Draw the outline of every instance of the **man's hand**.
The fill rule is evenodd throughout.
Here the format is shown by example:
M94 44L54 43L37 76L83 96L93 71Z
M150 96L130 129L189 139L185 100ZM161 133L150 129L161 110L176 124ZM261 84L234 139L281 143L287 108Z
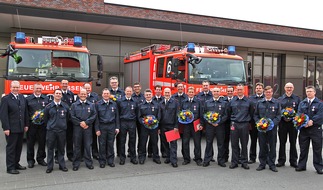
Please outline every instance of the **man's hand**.
M99 136L101 135L101 132L100 131L96 131L96 135Z
M313 124L313 120L309 120L307 124L308 126L312 126Z
M174 128L174 130L176 133L179 132L178 128Z
M8 136L10 135L10 130L5 130L4 133L7 137Z
M116 136L118 134L120 130L119 129L115 129Z
M29 126L25 126L24 129L25 132L27 132L29 128L27 127Z
M212 126L217 127L219 125L217 124L212 124Z
M84 128L88 125L84 122L86 121L82 121L81 123L80 121L80 125L83 129Z
M203 126L201 124L199 127L200 132L201 131L203 130Z

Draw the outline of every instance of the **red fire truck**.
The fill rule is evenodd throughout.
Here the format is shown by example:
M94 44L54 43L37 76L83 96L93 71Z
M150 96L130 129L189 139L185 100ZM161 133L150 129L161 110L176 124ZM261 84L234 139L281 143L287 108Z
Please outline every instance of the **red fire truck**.
M43 36L38 38L38 42L35 42L34 38L26 36L21 32L16 32L15 41L11 42L8 46L5 53L0 56L4 57L7 56L7 68L5 78L5 94L10 93L10 84L12 80L18 80L21 86L19 91L23 94L29 94L33 93L33 84L37 82L43 84L43 93L48 94L52 93L54 89L59 88L61 79L65 79L69 80L70 90L77 94L84 82L91 82L93 79L90 74L90 55L92 55L86 47L82 45L82 38L78 36L71 38L64 38L60 36L51 37L49 36ZM102 79L102 69L103 69L101 56L97 55L98 77L97 85L100 85L100 79Z
M226 94L226 87L229 85L234 86L240 83L245 85L245 92L247 96L250 79L250 64L246 64L243 60L243 58L235 54L235 47L233 46L223 49L212 46L199 46L189 42L185 47L171 47L170 45L156 44L143 48L138 51L125 56L124 60L125 66L124 65L125 86L131 85L135 82L140 82L143 88L149 88L153 89L155 85L160 85L164 87L168 87L172 89L172 91L176 91L176 85L180 82L184 84L186 90L188 86L194 86L196 90L196 93L202 91L202 81L206 80L210 81L211 87L220 87L222 96Z

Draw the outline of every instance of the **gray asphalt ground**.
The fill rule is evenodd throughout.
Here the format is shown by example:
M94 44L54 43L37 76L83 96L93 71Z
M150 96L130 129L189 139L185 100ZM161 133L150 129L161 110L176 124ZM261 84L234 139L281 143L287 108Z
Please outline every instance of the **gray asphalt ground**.
M294 168L290 167L288 161L285 167L278 168L279 172L275 173L267 168L262 171L255 171L259 163L251 164L249 170L245 170L241 167L234 169L229 169L230 162L228 162L226 168L222 168L212 161L210 167L197 166L194 161L188 165L182 166L183 158L180 152L181 148L181 140L178 141L178 159L179 168L174 168L168 164L164 164L162 158L162 164L157 165L148 157L144 165L134 165L127 159L125 165L121 166L117 157L115 161L116 167L112 168L108 166L102 169L95 159L93 170L86 169L84 162L78 171L72 171L72 162L66 161L69 172L63 172L58 169L58 165L55 165L53 172L50 174L45 173L47 168L36 164L34 168L25 170L18 175L11 175L6 173L5 160L5 136L1 132L0 137L0 190L21 189L76 190L107 189L131 189L146 190L159 189L164 190L183 189L187 190L192 189L244 189L253 190L266 189L270 190L283 189L297 190L316 189L323 189L323 175L316 174L312 162L312 150L310 150L308 162L307 171L301 172L295 172ZM27 166L26 155L26 144L25 142L20 162L22 166ZM205 139L202 139L202 155L204 155L205 143ZM191 140L191 150L193 149L193 143ZM215 154L218 152L215 147ZM192 159L194 154L191 152ZM216 142L213 146L216 147ZM277 144L277 150L279 141Z

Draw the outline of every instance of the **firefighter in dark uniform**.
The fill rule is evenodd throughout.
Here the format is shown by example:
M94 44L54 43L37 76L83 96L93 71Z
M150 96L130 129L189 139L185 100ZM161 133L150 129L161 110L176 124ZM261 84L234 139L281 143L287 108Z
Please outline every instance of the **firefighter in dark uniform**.
M158 104L164 101L164 97L162 95L162 86L160 85L156 85L155 88L155 95L152 99L152 101L156 102ZM148 147L148 157L151 158L153 153L152 146L152 141L151 143L150 138L149 136ZM160 147L163 159L164 158L166 158L166 154L164 149L163 148L161 143L162 143L160 140ZM160 139L161 138L161 134L159 134ZM157 147L158 149L158 153L159 151L159 147Z
M271 86L266 86L264 90L265 98L259 101L256 106L254 114L254 118L255 122L259 121L262 118L268 118L272 120L274 124L274 128L271 130L266 132L258 132L259 144L260 149L259 154L260 166L255 170L260 171L266 168L266 164L268 164L270 169L274 172L278 172L278 171L275 165L276 155L277 130L277 126L281 118L281 107L278 101L272 97L273 93L273 90Z
M285 165L286 159L286 149L287 135L289 134L290 151L289 158L290 166L296 168L297 166L297 158L298 158L296 146L297 134L298 133L294 126L292 119L290 120L286 120L283 116L279 124L278 136L279 134L279 151L278 162L276 165L277 167L281 167ZM280 101L281 107L282 109L289 108L287 107L292 108L297 112L298 106L300 101L301 101L299 97L297 95L293 94L294 86L292 83L286 83L285 86L285 94L278 98L279 103Z
M248 162L248 148L249 132L249 128L252 112L253 114L253 104L248 98L244 96L244 86L240 84L236 87L237 95L230 102L228 106L228 114L230 117L231 124L230 127L231 132L230 137L231 139L232 157L230 168L231 169L238 167L240 153L241 155L240 161L244 169L249 169ZM241 153L239 146L239 141L241 145Z
M121 98L121 100L117 102L118 107L119 111L120 123L120 133L119 131L120 141L119 147L120 153L120 165L124 165L125 163L126 155L125 150L125 146L127 138L127 132L129 135L128 146L129 150L130 162L134 164L138 164L138 162L136 158L136 148L135 150L136 144L136 126L137 116L138 104L132 97L132 87L128 86L125 90L125 96Z
M89 102L95 104L98 100L99 102L99 96L96 92L92 92L92 89L91 84L87 83L86 82L83 86L84 89L86 89L87 93L86 101L87 99ZM95 129L96 128L92 127L92 146L92 156L94 159L98 159L99 158L98 153L98 142L97 144L98 139L96 134ZM77 102L79 99L79 97L77 97L76 100ZM83 156L83 147L81 150Z
M93 137L92 138L93 124L96 118L96 112L95 105L87 100L87 89L81 88L79 94L79 100L72 104L70 113L71 117L71 121L72 121L74 126L73 133L74 154L73 163L73 171L77 171L80 165L82 158L81 150L84 146L84 160L86 165L88 169L93 169L93 161L91 155L91 149Z
M229 156L229 150L230 134L230 127L231 121L229 116L225 124L225 138L224 142L225 154L225 161L228 162ZM227 94L227 96L223 97L223 100L229 103L233 98L234 96L234 88L232 86L228 86L226 90Z
M306 92L307 98L300 102L298 109L298 113L303 113L309 116L309 120L305 127L301 128L299 135L300 155L298 163L298 167L295 170L299 172L306 170L306 165L308 156L310 141L312 141L313 157L313 164L318 174L323 174L322 148L322 135L323 113L323 103L315 96L316 92L314 85L306 87Z
M148 115L154 115L159 122L160 118L159 109L159 105L156 101L152 101L152 92L150 89L146 89L144 93L145 98L145 102L139 105L138 110L138 114L137 118L141 124L140 144L139 149L138 159L140 164L144 164L146 157L146 150L148 137L150 138L152 149L153 156L153 161L158 164L161 164L160 157L158 153L158 128L154 129L148 129L144 127L143 118Z
M35 113L35 112L39 112L43 113L45 106L49 103L49 99L46 95L42 94L42 84L38 83L34 84L34 93L29 96L26 98L27 102L29 118L30 119L29 124L29 128L27 134L27 160L28 166L29 168L33 168L35 163L35 158L34 160L35 154L34 147L36 143L37 140L38 144L38 148L36 156L36 159L39 165L46 166L47 166L47 164L44 160L46 157L45 147L46 141L46 127L43 120L43 115L42 118L42 122L41 120L37 121L32 119L32 118Z
M96 134L99 139L99 160L100 168L104 168L107 163L111 167L115 167L114 160L115 155L114 150L114 145L115 137L119 132L120 127L119 120L119 113L117 103L110 99L110 92L108 88L104 88L102 92L102 99L95 104L97 113L97 117L95 122L95 126Z
M121 100L121 98L125 96L125 94L123 90L119 88L119 84L118 79L116 76L112 76L111 78L110 76L110 94L114 96L117 100ZM120 156L120 149L119 151L120 143L120 138L118 134L117 133L116 140L116 148L117 156Z
M132 99L138 103L138 105L141 103L145 101L145 99L143 93L141 93L141 86L139 82L135 82L133 85L133 91L134 91L132 95ZM139 136L140 132L141 126L138 120L136 120L136 124L138 137L137 146L137 153L139 149L140 135ZM129 152L129 145L128 147L128 154ZM129 153L128 156L130 156Z
M212 91L211 93L210 86L210 82L206 80L202 81L202 91L197 94L196 96L198 100L199 100L201 104L200 104L203 110L203 106L204 106L206 101L213 98ZM213 146L212 148L212 156L211 161L214 162L215 162L214 157L213 159L214 153Z
M58 159L59 169L65 172L69 171L66 167L64 158L65 152L64 148L66 143L67 123L69 119L69 106L65 102L61 101L62 97L62 90L57 88L54 92L54 100L49 104L45 107L44 114L44 121L46 125L47 133L46 139L47 149L47 168L46 173L51 173L53 169L54 161L54 149L57 148L57 153Z
M168 143L166 139L166 137L165 132L173 130L178 133L179 133L178 128L178 117L177 117L179 112L180 106L179 102L171 97L171 92L170 88L165 88L164 91L164 101L159 104L160 106L160 119L159 126L161 137L161 141L164 151L165 149L166 158L164 162L165 164L169 164L170 162L173 167L178 167L177 162L177 140L172 141Z
M73 162L73 124L71 120L68 120L66 134L66 153L69 161ZM75 101L74 93L68 89L68 80L62 80L61 83L61 88L63 95L61 100L66 103L70 108L72 104L72 103L76 102Z
M203 114L207 113L207 112L211 111L219 113L220 122L217 124L211 124L207 122L204 118L201 121L201 125L206 129L205 133L206 137L206 144L204 161L203 166L205 167L209 166L209 162L211 161L213 154L213 142L215 135L217 140L218 154L217 159L218 165L222 167L226 167L224 155L225 154L224 145L224 132L225 134L224 124L227 119L227 102L224 101L220 99L219 94L220 96L220 90L219 88L215 88L212 90L213 98L208 100L204 103L203 110Z
M256 162L257 154L257 149L258 131L252 114L252 118L250 124L250 129L249 133L251 142L250 141L250 146L249 159L250 159L248 163L251 164L255 163ZM257 93L253 95L248 98L252 101L254 109L255 109L257 102L263 99L264 97L263 93L264 87L265 86L261 83L256 83L255 92Z
M185 124L183 128L182 145L182 152L184 160L185 161L181 164L183 165L187 165L191 162L190 151L190 138L193 137L194 143L194 157L193 159L199 167L200 166L202 165L201 150L201 140L202 130L203 130L202 126L199 126L199 131L195 132L193 121L192 123L186 124ZM200 102L194 95L195 91L194 87L189 87L187 92L188 96L188 98L183 101L182 105L180 110L190 110L194 115L194 121L200 119L201 111L202 111L201 107Z
M23 143L23 137L24 131L28 131L28 114L26 101L23 95L19 94L20 84L18 81L11 81L10 87L11 93L3 97L2 96L0 107L0 118L2 123L2 127L5 135L7 144L6 147L6 161L7 173L12 174L17 174L21 173L17 170L24 170L27 168L19 164Z
M172 95L172 98L178 101L180 105L181 107L181 105L183 101L183 100L187 99L188 95L187 97L187 94L184 93L184 85L181 83L180 82L177 86L177 91L176 93Z

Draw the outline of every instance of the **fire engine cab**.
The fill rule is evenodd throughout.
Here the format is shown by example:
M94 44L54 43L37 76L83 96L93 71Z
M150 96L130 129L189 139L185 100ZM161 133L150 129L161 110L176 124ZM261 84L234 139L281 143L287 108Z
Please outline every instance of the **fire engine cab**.
M240 84L245 84L245 92L248 96L248 85L251 78L250 75L250 69L246 70L246 65L242 57L235 54L235 46L228 46L228 48L222 49L212 46L199 46L189 42L185 47L171 47L170 45L156 44L143 48L136 52L131 53L125 56L124 60L125 66L124 65L125 86L130 86L135 82L140 82L143 88L149 88L153 89L155 85L160 85L163 87L168 87L172 89L172 91L176 91L176 86L179 82L184 84L186 90L188 86L194 86L196 90L196 93L202 91L202 82L206 80L210 82L212 88L216 86L220 88L222 95L226 95L226 89L228 85L233 86Z
M43 84L43 93L48 94L53 92L53 90L60 87L60 82L62 79L66 79L70 81L69 85L72 92L77 93L84 82L91 82L93 79L90 74L90 51L84 46L82 46L82 39L79 35L72 38L64 38L60 36L50 37L52 36L45 36L39 37L37 42L31 37L25 36L25 33L21 32L17 32L14 41L9 44L5 53L0 56L4 57L7 56L7 68L5 78L5 94L10 93L10 84L12 80L19 80L21 87L20 92L24 94L29 94L33 93L33 84L37 82ZM98 75L98 86L100 83L100 79L102 79L102 60L101 56L97 55Z

